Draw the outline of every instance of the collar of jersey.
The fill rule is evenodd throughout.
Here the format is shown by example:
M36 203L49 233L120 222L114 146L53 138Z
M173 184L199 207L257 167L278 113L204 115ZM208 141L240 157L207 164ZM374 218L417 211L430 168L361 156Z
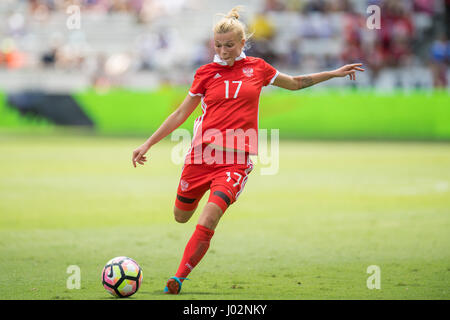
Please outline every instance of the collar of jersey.
M217 63L221 65L227 65L227 63L220 58L218 54L215 54L213 63L214 62ZM240 55L234 60L237 61L247 58L243 50Z

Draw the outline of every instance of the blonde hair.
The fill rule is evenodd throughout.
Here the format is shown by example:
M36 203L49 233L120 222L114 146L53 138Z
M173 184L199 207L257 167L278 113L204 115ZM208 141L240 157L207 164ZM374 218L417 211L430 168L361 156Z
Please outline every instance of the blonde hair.
M239 12L244 7L239 5L233 8L227 15L223 14L216 14L224 17L214 25L213 30L214 33L218 33L220 34L230 32L234 32L237 36L239 40L245 39L247 42L253 34L248 34L247 29L244 23L239 20L240 15Z

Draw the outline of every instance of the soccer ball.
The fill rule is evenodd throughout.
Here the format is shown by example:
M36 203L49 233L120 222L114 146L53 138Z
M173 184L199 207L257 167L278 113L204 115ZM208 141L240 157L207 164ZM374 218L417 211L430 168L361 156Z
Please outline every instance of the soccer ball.
M105 289L111 294L116 297L120 297L121 298L130 296L137 292L141 285L143 278L143 272L137 262L130 258L123 256L116 257L108 261L102 271L102 283Z

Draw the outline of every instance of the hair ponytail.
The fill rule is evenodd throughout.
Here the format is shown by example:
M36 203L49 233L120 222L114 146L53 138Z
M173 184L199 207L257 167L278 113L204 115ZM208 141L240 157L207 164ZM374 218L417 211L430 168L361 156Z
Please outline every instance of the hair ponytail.
M230 19L234 19L238 20L240 16L239 14L239 10L243 7L241 6L237 6L235 7L227 14L226 18Z
M244 23L239 20L240 16L239 12L244 7L240 5L231 9L227 15L223 14L216 14L224 17L214 25L213 30L214 33L221 33L234 32L238 38L240 42L242 39L249 40L252 35L247 33L247 29Z

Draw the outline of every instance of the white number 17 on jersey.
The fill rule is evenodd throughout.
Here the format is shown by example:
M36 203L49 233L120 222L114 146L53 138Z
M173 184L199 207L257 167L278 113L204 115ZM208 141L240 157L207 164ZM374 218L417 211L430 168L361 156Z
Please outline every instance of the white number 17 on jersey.
M224 81L226 86L225 87L225 98L228 99L229 97L229 82L230 81L226 80ZM242 84L242 81L232 81L232 83L238 83L238 86L233 97L233 98L237 98L238 93Z

